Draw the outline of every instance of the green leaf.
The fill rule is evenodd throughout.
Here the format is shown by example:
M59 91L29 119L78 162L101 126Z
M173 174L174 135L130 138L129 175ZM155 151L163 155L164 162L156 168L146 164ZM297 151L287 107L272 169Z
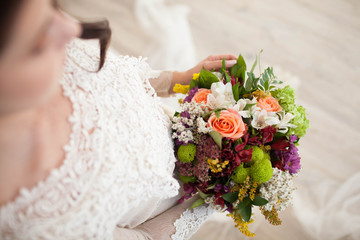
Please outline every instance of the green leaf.
M251 206L250 202L251 204L251 199L248 197L244 198L244 200L240 203L239 203L238 207L240 208L244 208L248 206L250 204Z
M250 73L253 73L257 64L257 55L256 58L254 62L250 71Z
M222 136L220 135L221 134L215 131L211 131L209 134L213 139L217 145L218 145L221 150L222 148Z
M256 103L252 104L248 104L244 107L244 111L250 110L255 104L256 106Z
M191 80L190 85L190 89L194 88L194 87L198 86L199 82L195 80Z
M223 109L217 109L215 112L216 118L219 119L220 118L220 114L222 110Z
M180 176L179 176L181 181L185 183L194 182L196 182L196 177L194 176L184 176L180 174Z
M238 101L240 97L239 91L239 87L240 83L239 82L237 83L233 86L232 87L233 94L235 101Z
M210 89L212 84L212 83L216 82L220 82L219 81L218 77L213 74L212 72L207 70L203 68L200 73L199 80L199 88L203 88Z
M255 81L255 75L253 73L249 73L249 72L247 73L248 77L245 83L245 91L250 92L252 90L254 79Z
M211 111L207 113L203 116L203 119L205 119L209 118L214 111Z
M251 218L252 212L252 206L253 205L249 204L245 207L241 208L238 209L238 211L241 215L243 217L244 221L249 222Z
M242 55L239 55L237 62L234 66L230 68L230 74L235 77L240 78L244 81L245 80L246 64L244 58L243 59Z
M196 188L199 194L199 196L203 199L205 199L209 197L210 195L211 194L206 194L201 191L200 189Z
M200 198L198 199L191 205L189 209L193 209L202 205L205 203L204 199Z
M222 198L226 201L231 203L235 202L238 198L238 192L233 192L231 193L227 193L222 195Z
M255 197L253 201L252 202L253 205L258 206L263 206L267 204L268 202L269 201L256 195L255 196Z

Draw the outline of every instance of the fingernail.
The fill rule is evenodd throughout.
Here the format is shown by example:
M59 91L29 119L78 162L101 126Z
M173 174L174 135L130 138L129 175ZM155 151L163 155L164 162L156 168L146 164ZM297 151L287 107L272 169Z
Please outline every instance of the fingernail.
M237 62L237 60L227 60L229 61L225 61L225 65L226 67L230 67L234 66Z

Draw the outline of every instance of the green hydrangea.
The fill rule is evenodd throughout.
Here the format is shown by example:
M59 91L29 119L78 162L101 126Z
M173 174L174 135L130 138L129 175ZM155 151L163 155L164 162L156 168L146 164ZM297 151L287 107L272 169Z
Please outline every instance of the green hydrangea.
M240 184L244 182L246 179L248 175L249 177L248 168L244 168L242 163L242 165L241 165L234 170L234 174L232 176L233 181Z
M288 112L294 115L294 118L289 122L297 126L297 128L290 128L287 134L287 135L291 135L295 134L296 135L300 138L306 134L306 131L309 127L309 121L306 117L305 108L299 105L295 105L295 90L288 85L281 89L276 89L275 91L271 92L273 97L274 97L279 100L279 103L285 112Z
M293 135L294 134L298 136L300 138L306 134L306 131L309 127L310 126L309 121L306 116L305 108L299 105L298 105L293 109L295 110L290 111L294 116L294 117L290 122L290 123L295 125L298 127L294 128L291 128L288 133L289 135Z
M195 158L196 152L196 147L194 144L190 144L190 143L186 145L181 145L178 150L177 154L178 158L181 162L186 163L192 162Z
M273 91L271 93L273 97L279 100L279 103L283 109L287 112L293 110L293 109L295 106L295 90L288 85L281 89L282 88L280 88Z
M270 180L273 174L273 171L271 161L266 159L262 159L264 160L259 160L254 162L254 163L249 169L249 174L252 179L260 184L263 183L264 183Z

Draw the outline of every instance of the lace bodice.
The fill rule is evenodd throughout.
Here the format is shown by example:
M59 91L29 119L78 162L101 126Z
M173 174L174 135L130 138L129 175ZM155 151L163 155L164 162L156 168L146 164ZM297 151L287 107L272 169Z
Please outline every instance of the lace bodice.
M72 126L70 141L64 148L66 157L61 166L53 170L47 178L32 189L21 189L19 196L13 201L0 208L0 239L112 239L115 226L134 227L129 214L132 210L142 217L140 221L146 221L151 212L143 216L137 211L141 206L177 195L180 184L172 177L175 160L170 132L170 121L161 108L155 92L148 80L156 77L144 59L117 55L113 52L108 53L107 61L102 71L94 74L83 69L96 69L98 49L79 40L74 40L68 47L68 56L65 68L65 74L61 82L64 95L70 99L73 105L73 112L69 119Z

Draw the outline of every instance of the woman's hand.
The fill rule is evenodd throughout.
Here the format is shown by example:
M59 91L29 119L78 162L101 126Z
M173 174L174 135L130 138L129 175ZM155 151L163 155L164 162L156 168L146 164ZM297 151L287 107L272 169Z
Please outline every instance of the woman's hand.
M172 90L175 85L176 84L189 85L192 79L193 74L195 73L199 73L200 72L202 68L204 68L211 71L212 70L217 70L221 69L223 59L225 59L225 64L226 68L230 68L231 67L236 63L237 59L237 57L233 55L215 55L213 56L209 56L194 67L184 72L173 72L173 76L172 83L170 89L170 93L173 93Z

